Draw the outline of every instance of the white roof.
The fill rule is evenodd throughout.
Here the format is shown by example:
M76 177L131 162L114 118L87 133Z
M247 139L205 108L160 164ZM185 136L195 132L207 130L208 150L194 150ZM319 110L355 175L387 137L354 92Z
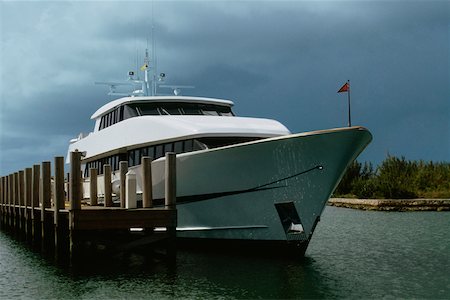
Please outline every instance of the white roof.
M215 104L229 106L233 106L234 104L232 101L223 99L209 98L200 97L180 96L147 96L143 97L125 97L118 99L112 101L104 105L97 110L91 117L91 119L96 119L101 116L113 109L125 103L140 102L188 102L210 104Z

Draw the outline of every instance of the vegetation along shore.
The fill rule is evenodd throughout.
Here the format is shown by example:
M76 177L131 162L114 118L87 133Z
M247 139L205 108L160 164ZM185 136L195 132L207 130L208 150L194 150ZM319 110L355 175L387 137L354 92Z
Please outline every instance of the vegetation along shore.
M425 210L450 211L450 163L442 162L411 161L401 157L389 156L375 169L371 163L366 162L362 163L355 161L351 164L334 193L333 198L329 200L329 205L372 210L392 210L396 211Z

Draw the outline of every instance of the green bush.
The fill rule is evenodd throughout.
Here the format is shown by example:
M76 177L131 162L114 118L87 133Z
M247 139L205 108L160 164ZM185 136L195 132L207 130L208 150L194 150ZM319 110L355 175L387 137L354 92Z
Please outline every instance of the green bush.
M388 156L381 164L378 168L377 174L378 188L378 192L385 198L395 199L406 198L416 198L417 196L415 190L414 181L418 169L416 163L407 161L404 157L399 158L392 156Z
M404 199L421 197L434 198L438 197L443 198L450 198L450 164L420 161L407 161L404 156L400 158L389 155L374 171L372 164L366 162L363 164L357 161L352 162L349 166L334 194L336 196L352 196L360 198L377 198Z

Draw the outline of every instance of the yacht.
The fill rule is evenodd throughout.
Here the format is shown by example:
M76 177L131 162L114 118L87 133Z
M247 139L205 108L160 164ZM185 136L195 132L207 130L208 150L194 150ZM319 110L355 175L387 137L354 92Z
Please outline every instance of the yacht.
M164 199L165 152L175 152L177 167L177 188L176 197L178 213L177 238L192 244L204 242L226 246L243 245L256 246L259 252L268 249L288 249L300 256L304 255L315 228L330 196L342 177L347 167L371 141L372 137L369 131L363 127L357 126L298 133L292 133L282 124L276 120L236 116L233 110L233 102L225 99L185 96L180 95L178 87L173 87L176 95L162 96L156 93L165 74L151 76L146 62L144 80L135 79L132 71L126 83L110 83L111 93L125 96L101 106L90 118L95 121L93 132L86 135L81 134L70 142L68 152L77 150L83 152L82 169L85 179L84 196L89 197L89 168L98 168L98 196L103 197L103 165L110 164L112 171L113 189L117 190L119 182L119 161L126 161L137 177L137 193L141 194L142 179L140 161L145 156L152 158L153 197L155 205L163 205ZM119 84L140 85L138 89L128 94L117 93L115 89Z

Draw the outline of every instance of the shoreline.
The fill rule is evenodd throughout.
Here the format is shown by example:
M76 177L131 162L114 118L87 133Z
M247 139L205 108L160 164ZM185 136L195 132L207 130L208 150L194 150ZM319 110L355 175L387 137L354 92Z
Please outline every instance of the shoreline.
M341 198L330 198L328 202L329 206L343 207L348 208L365 210L386 211L450 211L450 199L363 199Z

